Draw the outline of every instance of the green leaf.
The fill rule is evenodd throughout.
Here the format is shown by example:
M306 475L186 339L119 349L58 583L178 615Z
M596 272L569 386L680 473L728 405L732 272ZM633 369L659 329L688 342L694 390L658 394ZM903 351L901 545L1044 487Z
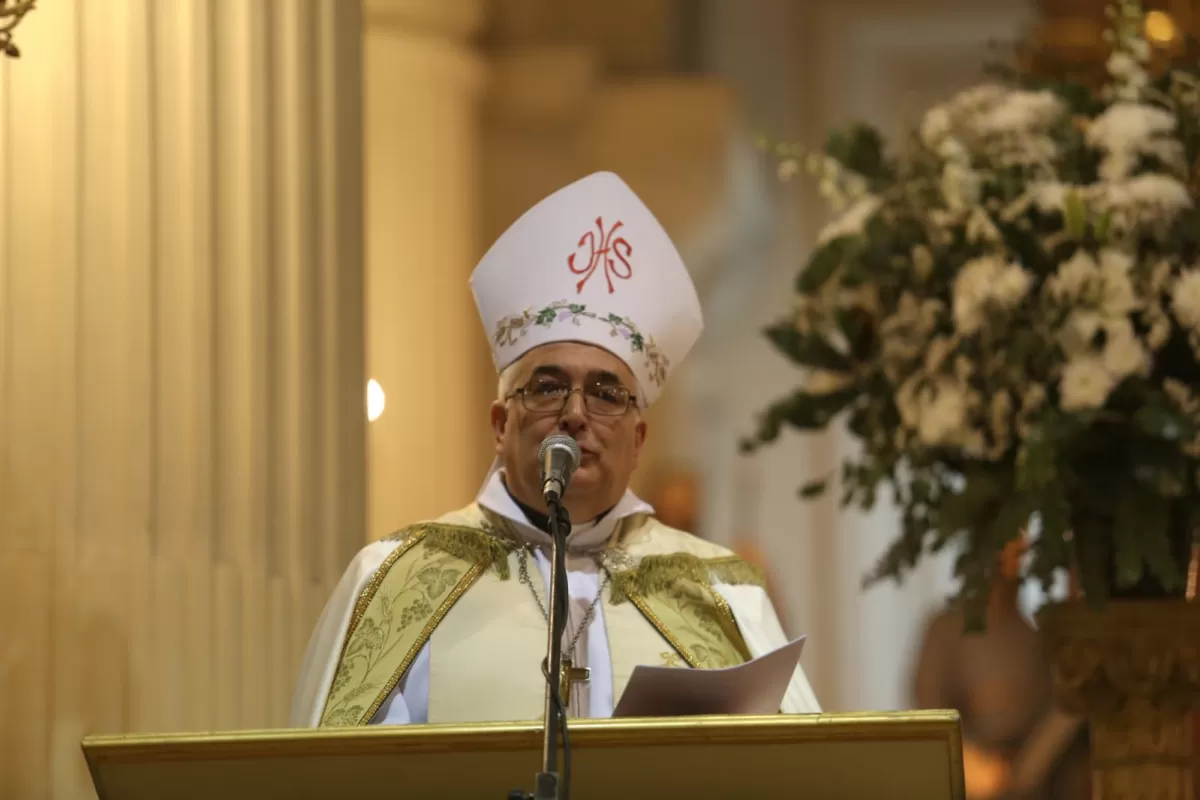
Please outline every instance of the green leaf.
M1094 235L1097 241L1102 244L1107 242L1111 229L1113 214L1111 209L1101 213L1094 226Z
M830 241L813 253L806 267L798 276L796 287L799 294L812 295L818 292L833 275L850 251L849 246L854 237L850 236L842 236Z
M1172 441L1190 440L1196 435L1196 428L1193 422L1157 397L1151 397L1133 414L1133 420L1136 426L1145 433L1157 438Z
M801 499L810 499L818 497L826 491L830 478L828 477L806 483L796 492Z
M1067 193L1064 204L1064 227L1067 234L1074 239L1082 238L1086 230L1086 207L1077 192L1072 191Z
M872 319L870 314L861 308L842 308L835 313L835 319L840 330L848 343L852 357L859 361L864 361L870 358L874 345L873 336Z
M1143 556L1143 538L1165 535L1165 515L1155 514L1156 518L1143 518L1139 492L1131 490L1117 496L1112 535L1113 547L1113 562L1116 586L1124 588L1136 585L1142 578L1144 569ZM1154 509L1145 509L1153 514Z
M849 359L818 335L803 335L787 320L767 327L764 332L769 341L779 350L797 363L803 366L840 372L848 371L852 366Z
M832 132L826 142L825 152L847 168L872 181L886 180L890 173L885 160L883 136L875 128L859 121L842 130Z
M1015 468L1015 484L1018 491L1035 492L1053 483L1058 477L1057 460L1057 450L1054 442L1042 429L1035 429L1025 441L1018 452Z

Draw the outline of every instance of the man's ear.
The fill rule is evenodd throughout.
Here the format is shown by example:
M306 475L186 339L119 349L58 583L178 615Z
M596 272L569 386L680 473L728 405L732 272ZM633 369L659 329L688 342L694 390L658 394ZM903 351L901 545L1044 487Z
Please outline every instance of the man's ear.
M495 451L497 454L501 453L503 446L504 433L508 420L508 413L507 404L497 401L491 405L490 412L490 420L495 439L494 440Z
M634 432L634 444L635 466L643 448L648 432L647 422L643 418L636 421Z

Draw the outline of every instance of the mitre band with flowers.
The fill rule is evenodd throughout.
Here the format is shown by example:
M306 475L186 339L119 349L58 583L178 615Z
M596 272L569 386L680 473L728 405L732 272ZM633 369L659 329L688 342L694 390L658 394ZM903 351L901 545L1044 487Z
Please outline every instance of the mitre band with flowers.
M535 347L554 342L579 342L600 347L620 358L636 377L640 401L645 405L657 399L671 372L692 348L704 325L696 291L680 255L664 229L638 196L617 175L602 171L583 178L546 197L518 219L487 251L472 275L471 285L482 322L490 340L495 366L499 372Z

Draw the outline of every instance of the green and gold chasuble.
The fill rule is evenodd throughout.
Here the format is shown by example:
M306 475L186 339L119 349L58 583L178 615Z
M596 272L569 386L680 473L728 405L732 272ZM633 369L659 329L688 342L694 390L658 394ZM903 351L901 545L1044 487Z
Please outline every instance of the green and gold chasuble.
M475 504L438 520L409 527L390 537L399 544L377 569L356 602L320 723L321 727L367 725L428 642L430 646L429 722L538 720L543 712L545 683L540 667L545 655L546 620L526 585L517 580L518 542L511 522ZM750 655L729 607L713 583L764 585L759 571L722 548L666 526L646 515L634 515L621 520L599 560L611 577L601 601L611 659L614 701L620 697L636 665L649 664L716 668L745 663Z

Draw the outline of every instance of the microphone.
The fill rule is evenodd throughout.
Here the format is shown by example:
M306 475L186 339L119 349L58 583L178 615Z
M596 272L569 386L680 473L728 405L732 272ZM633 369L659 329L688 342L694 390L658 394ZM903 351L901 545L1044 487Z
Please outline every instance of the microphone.
M543 483L543 496L548 506L559 503L566 490L573 472L578 468L581 457L580 447L572 437L560 433L546 438L539 448L538 459L541 465L541 476Z

